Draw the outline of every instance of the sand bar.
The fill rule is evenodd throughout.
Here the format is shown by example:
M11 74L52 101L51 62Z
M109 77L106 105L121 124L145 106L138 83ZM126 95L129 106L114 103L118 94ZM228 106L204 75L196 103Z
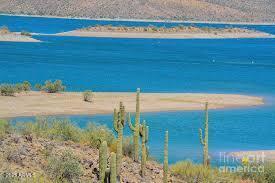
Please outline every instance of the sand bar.
M275 38L275 36L264 32L255 32L233 33L216 33L218 34L210 33L144 33L118 32L97 32L78 30L73 30L75 31L71 31L60 33L55 34L55 35L60 36L68 36L89 37L101 37L122 38L150 38L171 39L196 39L194 38L201 39L216 39L237 38Z
M20 34L21 33L10 33L6 34L0 34L0 43L1 41L6 42L40 42L42 41L33 38L29 36L25 36Z
M259 158L264 157L264 161L267 162L272 161L270 162L275 162L275 150L259 150L255 151L245 151L233 152L229 154L233 156L234 156L240 159L242 159L242 157L251 157L249 158L253 159L253 157L257 157Z
M41 92L30 92L20 94L15 97L0 96L0 118L4 118L20 116L54 115L71 114L105 114L112 113L114 108L118 107L119 101L124 102L127 112L135 112L135 93L125 92L118 93L112 92L98 92L94 93L94 103L84 102L82 98L82 93L72 92L68 92L52 94ZM263 98L258 97L228 94L202 94L198 93L194 94L188 93L141 93L141 111L144 112L170 111L187 110L202 110L206 101L210 103L209 107L212 109L216 109L232 107L243 107L261 105L263 104Z

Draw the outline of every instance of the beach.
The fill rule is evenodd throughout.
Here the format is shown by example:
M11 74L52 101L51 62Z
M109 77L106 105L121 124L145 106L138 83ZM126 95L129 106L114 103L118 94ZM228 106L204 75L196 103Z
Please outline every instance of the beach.
M127 92L94 92L94 102L84 102L83 99L82 93L78 92L50 93L39 92L31 91L32 92L19 94L15 97L0 96L0 114L1 118L5 118L21 116L55 115L64 115L88 114L92 115L97 114L108 114L113 112L114 108L118 108L120 100L122 101L126 107L127 112L135 112L135 93ZM263 98L250 96L229 94L214 94L192 93L141 93L141 112L173 111L188 110L203 110L204 108L205 102L209 102L209 109L217 109L237 107L244 107L260 105L264 104Z
M55 35L60 36L69 36L90 37L102 37L123 38L151 38L172 39L195 39L193 38L202 39L217 39L236 38L275 38L275 36L267 33L261 32L254 32L232 33L217 33L217 34L209 32L210 33L148 33L140 32L142 33L122 32L98 32L79 30L75 30L73 31L72 31L60 33L55 34Z

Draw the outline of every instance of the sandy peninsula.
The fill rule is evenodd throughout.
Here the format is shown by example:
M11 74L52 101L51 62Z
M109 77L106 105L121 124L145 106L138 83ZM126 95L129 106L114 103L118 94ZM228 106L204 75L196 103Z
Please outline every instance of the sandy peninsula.
M1 41L6 42L41 42L41 41L28 36L21 35L20 33L11 33L7 34L0 34L0 43Z
M15 97L0 96L0 117L4 118L20 116L54 115L71 114L105 114L112 113L114 108L117 107L120 101L124 102L127 112L135 112L135 93L125 92L118 93L112 92L98 92L94 93L94 102L91 103L83 101L81 92L68 92L51 94L42 92L33 92L17 94ZM170 111L185 110L203 110L205 101L209 101L211 109L216 109L232 107L243 107L259 105L263 104L263 98L258 97L228 94L203 94L198 93L194 94L188 93L141 93L141 108L142 112Z
M267 162L275 162L275 150L260 150L256 151L247 151L233 152L229 154L231 155L238 158L238 159L242 159L244 157L251 157L249 158L257 157L261 158L264 157L264 161Z
M237 38L275 38L275 36L268 33L240 28L221 28L205 27L183 26L182 25L170 28L150 26L146 27L135 27L117 26L113 26L109 25L103 26L97 25L99 26L93 26L76 30L55 34L61 36L69 36L92 37L101 37L124 38L153 38L176 39L214 39Z
M30 33L24 32L18 33L20 32L12 32L7 28L9 27L2 26L4 27L0 27L0 43L1 41L8 42L39 42L41 41L33 38L32 38Z

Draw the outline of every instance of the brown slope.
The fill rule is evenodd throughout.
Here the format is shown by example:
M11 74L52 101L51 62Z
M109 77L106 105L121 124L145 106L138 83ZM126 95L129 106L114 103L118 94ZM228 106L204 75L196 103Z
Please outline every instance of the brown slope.
M61 16L83 17L98 18L116 18L139 19L171 19L188 20L211 21L252 21L257 22L262 21L275 22L275 14L274 10L275 4L273 0L262 0L244 1L232 0L228 1L224 0L160 0L112 0L72 0L68 1L64 0L0 0L0 12L20 14L48 15Z

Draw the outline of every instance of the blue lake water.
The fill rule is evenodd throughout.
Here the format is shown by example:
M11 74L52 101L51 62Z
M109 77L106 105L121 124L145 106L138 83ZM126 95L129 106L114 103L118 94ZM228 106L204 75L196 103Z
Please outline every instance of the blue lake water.
M195 92L218 93L231 93L263 96L266 104L263 106L238 109L210 110L210 153L214 162L219 163L219 152L245 150L275 149L275 43L275 39L226 39L222 40L210 39L169 40L161 39L128 39L106 38L87 38L44 36L36 36L43 43L16 43L0 42L0 83L7 82L13 83L28 80L33 84L50 79L61 79L70 91L81 91L87 89L91 89L95 91L134 91L139 86L143 92ZM196 162L200 162L202 149L199 143L198 130L203 124L203 111L190 111L188 112L177 112L143 113L142 118L147 120L150 126L150 153L158 159L162 159L164 131L169 129L169 159L171 163L184 159L190 159ZM5 25L14 31L26 30L31 32L48 33L67 31L93 24L138 25L144 25L153 24L159 26L171 26L176 25L171 23L117 22L104 21L57 19L0 16L0 26ZM95 116L66 116L83 128L88 121L93 121L112 127L112 115L97 115ZM237 25L275 34L275 26L257 26ZM207 26L223 27L228 25L216 25L207 24ZM29 118L17 118L23 121L29 120ZM127 128L125 134L130 134ZM203 23L198 26L205 26Z

